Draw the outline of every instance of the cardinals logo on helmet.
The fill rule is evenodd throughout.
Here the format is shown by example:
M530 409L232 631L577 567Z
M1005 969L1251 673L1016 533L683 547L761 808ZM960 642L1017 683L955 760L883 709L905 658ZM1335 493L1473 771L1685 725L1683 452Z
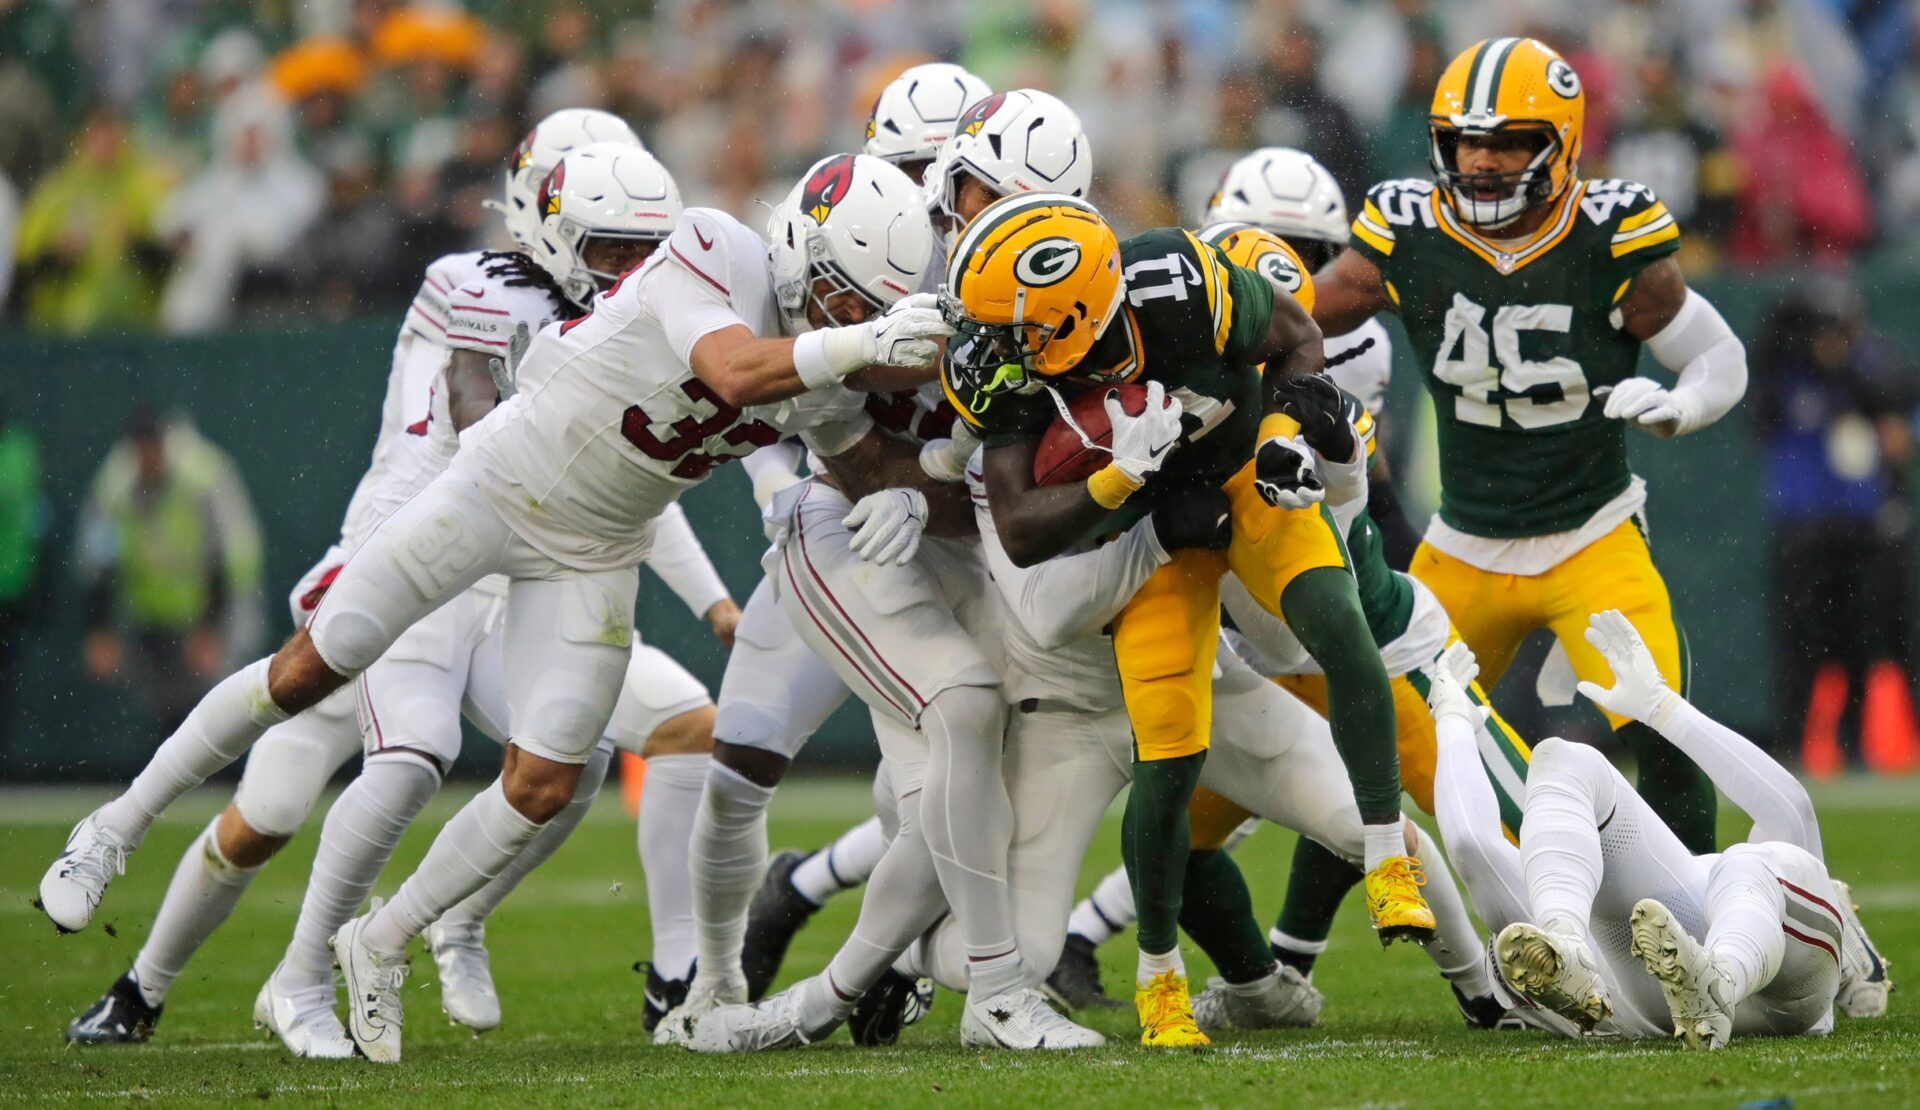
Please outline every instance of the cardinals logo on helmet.
M852 183L856 156L849 154L835 157L819 167L808 179L803 188L799 207L817 223L824 223L831 211L848 196Z
M561 207L561 192L564 186L565 168L564 163L556 165L543 182L539 195L537 208L543 218L558 213Z
M511 160L511 169L516 172L526 168L531 162L535 137L535 132L530 130L520 142L514 151Z
M961 119L956 129L955 134L977 135L987 120L1005 100L1006 93L999 93L990 96L973 105Z

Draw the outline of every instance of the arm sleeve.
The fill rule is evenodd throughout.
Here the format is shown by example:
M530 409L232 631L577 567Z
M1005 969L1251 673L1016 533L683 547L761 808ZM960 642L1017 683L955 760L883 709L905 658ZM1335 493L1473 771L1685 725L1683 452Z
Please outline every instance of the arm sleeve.
M711 562L680 505L673 502L655 522L651 550L645 561L697 618L702 618L717 603L730 597L730 592Z
M1015 617L1041 647L1051 651L1084 636L1096 634L1117 615L1143 583L1170 558L1160 547L1149 520L1142 520L1113 541L1088 552L1058 557L1027 568L1016 567L1003 549L986 507L976 498L976 513L991 578Z
M1687 410L1676 434L1684 434L1708 426L1723 417L1744 396L1749 379L1744 345L1709 300L1690 288L1683 305L1670 323L1646 342L1646 347L1662 365L1678 374L1678 383L1671 393Z
M1793 774L1744 737L1704 714L1685 700L1676 698L1674 706L1654 728L1703 770L1715 786L1754 821L1750 842L1786 842L1824 859L1818 823L1810 797Z

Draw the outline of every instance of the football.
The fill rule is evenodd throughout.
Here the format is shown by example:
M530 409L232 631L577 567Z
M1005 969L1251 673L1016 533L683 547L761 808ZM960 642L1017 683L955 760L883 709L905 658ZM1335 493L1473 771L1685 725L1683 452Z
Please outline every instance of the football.
M1111 441L1111 429L1104 402L1109 392L1117 392L1124 411L1133 416L1144 411L1147 388L1139 383L1085 390L1068 403L1068 412L1077 429L1058 416L1044 434L1034 461L1034 481L1042 486L1083 482L1110 462L1113 456L1105 449Z

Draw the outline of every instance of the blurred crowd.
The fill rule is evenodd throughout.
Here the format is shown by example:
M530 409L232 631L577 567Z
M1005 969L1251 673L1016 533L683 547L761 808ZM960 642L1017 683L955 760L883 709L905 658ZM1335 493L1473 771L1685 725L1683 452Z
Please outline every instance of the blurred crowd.
M341 318L403 297L426 258L498 237L482 200L496 192L506 156L531 121L560 106L601 106L625 115L677 177L687 198L749 217L823 151L854 146L877 89L904 65L937 57L961 61L997 88L1035 86L1057 92L1082 113L1096 153L1095 195L1123 229L1191 219L1231 157L1260 143L1304 146L1330 167L1353 198L1373 179L1425 174L1425 116L1433 84L1450 55L1484 35L1533 34L1560 47L1584 77L1590 101L1584 172L1635 178L1653 186L1689 231L1690 268L1834 264L1876 246L1920 245L1920 94L1915 0L840 0L474 1L468 4L351 0L0 0L0 244L0 293L10 317L53 333L129 327L185 333L296 314Z

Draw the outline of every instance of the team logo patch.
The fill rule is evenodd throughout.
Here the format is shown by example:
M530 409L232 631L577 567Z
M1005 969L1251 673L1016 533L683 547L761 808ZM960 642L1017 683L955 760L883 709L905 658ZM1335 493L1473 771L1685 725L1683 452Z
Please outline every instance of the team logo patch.
M977 135L983 127L985 122L1004 102L1006 93L999 93L990 96L973 105L962 117L956 129L956 134Z
M511 171L517 172L526 168L531 162L535 137L535 132L530 130L515 149L511 159Z
M855 161L855 155L841 155L830 159L818 167L804 184L799 207L817 223L823 224L833 209L848 196L852 185Z
M564 162L556 165L543 182L539 193L537 209L543 218L558 213L561 207L561 192L564 186L565 169Z
M1554 58L1549 63L1546 70L1546 83L1555 93L1566 99L1573 99L1581 93L1581 86L1578 76L1570 65L1562 59Z
M1022 284L1033 288L1050 286L1062 280L1076 268L1082 258L1082 250L1079 244L1062 235L1040 240L1021 253L1014 266L1014 275Z
M1303 282L1302 275L1299 268L1289 256L1279 250L1274 250L1259 259L1257 265L1260 272L1270 280L1290 293L1298 292Z

